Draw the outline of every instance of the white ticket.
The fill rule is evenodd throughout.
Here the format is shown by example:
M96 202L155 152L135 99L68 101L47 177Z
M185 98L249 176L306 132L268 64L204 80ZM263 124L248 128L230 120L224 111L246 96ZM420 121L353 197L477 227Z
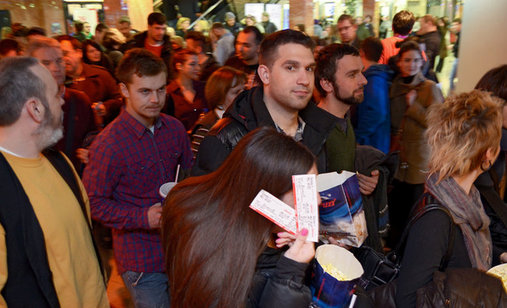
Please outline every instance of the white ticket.
M296 215L294 209L266 191L261 190L252 202L250 208L254 210L263 216L287 231L293 234L297 233L296 232Z
M317 194L316 181L316 176L313 174L306 174L304 175L296 175L292 176L295 205L296 219L296 229L299 231L305 228L308 230L308 235L307 240L309 241L318 242L319 230L319 218Z

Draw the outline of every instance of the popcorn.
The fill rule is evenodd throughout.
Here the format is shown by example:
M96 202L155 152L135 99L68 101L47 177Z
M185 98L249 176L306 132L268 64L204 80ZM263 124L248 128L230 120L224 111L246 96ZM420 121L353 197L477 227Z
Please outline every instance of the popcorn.
M327 273L338 280L339 281L346 281L350 280L347 276L340 271L332 264L324 264L322 267L326 273Z

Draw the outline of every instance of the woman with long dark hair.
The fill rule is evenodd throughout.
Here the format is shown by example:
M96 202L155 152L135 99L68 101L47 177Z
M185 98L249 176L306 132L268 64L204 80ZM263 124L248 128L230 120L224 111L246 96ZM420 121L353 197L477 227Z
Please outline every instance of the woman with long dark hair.
M290 205L294 205L291 177L296 174L317 173L314 156L308 149L291 138L270 128L259 128L244 137L218 170L208 175L188 178L172 189L165 201L162 217L162 236L171 296L171 307L308 307L311 300L309 288L302 284L306 269L315 252L313 242L305 242L307 230L303 229L289 249L285 252L277 247L287 242L286 232L278 233L279 238L275 240L276 232L281 230L270 221L248 207L259 191L263 189Z
M100 45L96 42L92 40L86 39L88 40L83 41L82 45L83 61L88 64L98 65L104 68L110 72L114 78L114 66L112 61L101 49Z

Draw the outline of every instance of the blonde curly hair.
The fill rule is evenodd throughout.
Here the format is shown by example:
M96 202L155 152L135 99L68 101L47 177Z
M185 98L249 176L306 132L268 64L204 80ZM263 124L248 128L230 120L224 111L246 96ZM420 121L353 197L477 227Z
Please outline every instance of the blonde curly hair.
M426 132L426 137L431 150L429 165L429 174L439 173L439 181L450 176L463 176L478 168L483 168L484 157L488 149L492 149L497 153L499 148L502 124L502 100L492 96L486 92L475 90L471 92L448 97L443 104L436 104L431 106L427 117L428 128Z

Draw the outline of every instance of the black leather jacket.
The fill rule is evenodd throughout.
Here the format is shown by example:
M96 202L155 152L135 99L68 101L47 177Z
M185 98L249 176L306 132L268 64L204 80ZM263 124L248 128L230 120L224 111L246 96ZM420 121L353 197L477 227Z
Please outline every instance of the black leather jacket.
M256 270L248 298L246 307L250 308L257 307L275 307L308 308L312 299L310 288L303 283L308 264L299 263L282 256L283 252L279 249L267 248L259 257L257 263Z
M192 175L200 175L209 173L217 169L244 135L257 128L263 126L269 126L275 128L275 124L264 103L263 98L263 87L255 87L250 90L242 92L236 99L234 103L227 111L223 119L219 120L211 129L208 136L204 139L200 146L192 171ZM310 149L317 159L317 164L319 172L325 172L327 165L325 149L324 145L328 134L335 125L335 119L332 115L316 106L314 102L310 101L305 109L300 111L299 115L305 124L302 143Z

